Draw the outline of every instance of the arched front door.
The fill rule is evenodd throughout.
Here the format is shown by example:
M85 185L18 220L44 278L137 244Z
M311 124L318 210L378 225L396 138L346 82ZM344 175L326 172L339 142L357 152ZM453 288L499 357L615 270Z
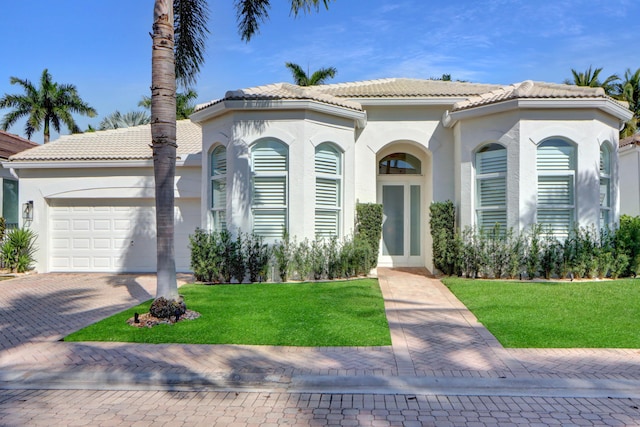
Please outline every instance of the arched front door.
M422 163L418 158L408 153L398 152L385 156L379 163L377 191L378 203L383 204L383 229L379 260L379 266L424 266L424 260L423 217L424 195L423 186Z

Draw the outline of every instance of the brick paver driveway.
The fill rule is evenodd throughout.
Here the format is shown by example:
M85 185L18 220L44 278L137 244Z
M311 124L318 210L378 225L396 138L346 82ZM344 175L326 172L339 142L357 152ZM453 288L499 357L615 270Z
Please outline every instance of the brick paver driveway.
M636 350L506 350L440 282L427 276L425 270L378 270L394 345L387 347L337 348L312 348L259 346L145 345L118 343L68 343L59 341L64 335L153 296L155 289L154 277L142 275L61 274L34 275L0 282L0 425L76 424L115 425L455 425L640 425L640 353Z

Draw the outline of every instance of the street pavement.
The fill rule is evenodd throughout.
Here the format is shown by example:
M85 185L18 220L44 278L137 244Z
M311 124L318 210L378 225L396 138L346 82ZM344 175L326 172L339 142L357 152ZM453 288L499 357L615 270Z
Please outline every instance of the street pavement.
M67 274L30 275L0 282L0 426L49 425L168 425L268 426L272 425L413 426L514 426L519 425L640 426L640 351L636 349L505 349L445 287L423 269L377 269L391 331L392 346L323 348L218 345L154 345L119 343L69 343L60 341L66 334L152 297L156 289L153 275Z

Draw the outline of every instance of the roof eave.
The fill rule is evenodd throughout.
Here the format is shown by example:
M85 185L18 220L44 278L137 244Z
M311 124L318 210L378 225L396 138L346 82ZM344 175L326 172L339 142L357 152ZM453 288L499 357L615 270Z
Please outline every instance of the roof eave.
M21 169L59 169L64 168L71 169L94 168L142 168L153 167L153 159L115 160L106 160L102 159L96 160L67 159L55 160L36 160L26 159L24 160L12 160L0 162L4 168ZM176 167L191 166L195 164L193 154L184 155L185 159L179 158L176 161Z
M366 112L316 101L304 99L226 99L193 113L190 117L193 122L200 123L209 120L231 111L254 110L310 110L325 114L346 118L355 121L358 127L363 128L366 124Z
M451 112L445 112L442 120L444 127L453 127L460 120L495 114L517 109L598 109L616 118L624 123L633 117L633 113L615 101L605 98L567 98L563 99L553 98L536 99L528 98L517 98Z

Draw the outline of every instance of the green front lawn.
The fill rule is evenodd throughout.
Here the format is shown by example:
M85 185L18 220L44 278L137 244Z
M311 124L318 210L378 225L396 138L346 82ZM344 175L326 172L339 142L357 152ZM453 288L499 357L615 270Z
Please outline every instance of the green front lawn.
M640 280L631 279L610 281L545 283L520 281L516 282L446 278L442 282L459 298L505 347L518 348L640 348Z
M201 318L189 321L182 321L172 325L159 325L152 328L136 328L125 323L135 312L142 313L148 312L150 301L101 321L66 337L64 341L101 341L157 343L230 344L300 346L382 346L391 344L390 336L382 297L377 280L361 279L362 280L289 284L259 284L207 286L203 285L184 285L180 289L188 308L201 313Z

